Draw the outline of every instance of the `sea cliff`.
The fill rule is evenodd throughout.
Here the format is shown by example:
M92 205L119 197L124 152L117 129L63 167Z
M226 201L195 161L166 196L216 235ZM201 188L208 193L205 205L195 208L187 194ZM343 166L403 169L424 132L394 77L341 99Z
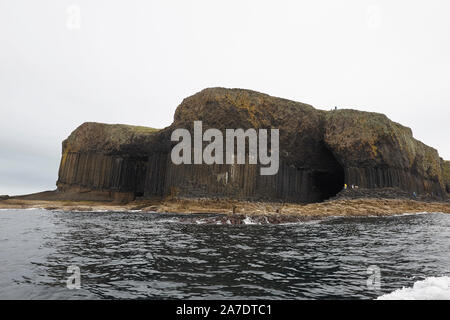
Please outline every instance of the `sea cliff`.
M447 198L449 190L450 172L448 162L442 160L436 150L415 139L410 129L392 121L382 114L343 109L328 111L319 110L309 105L271 96L253 91L240 89L209 88L185 99L177 108L172 125L160 130L150 128L96 123L83 123L63 143L57 190L70 198L75 194L81 199L109 199L125 202L136 199L165 198L228 198L240 200L310 203L323 201L337 195L346 185L366 189L394 188L408 193L443 200ZM278 173L272 176L260 176L257 164L174 165L170 159L170 151L174 144L169 140L173 129L184 128L192 131L195 120L202 120L204 129L215 128L222 130L229 128L278 128L280 133L280 167Z

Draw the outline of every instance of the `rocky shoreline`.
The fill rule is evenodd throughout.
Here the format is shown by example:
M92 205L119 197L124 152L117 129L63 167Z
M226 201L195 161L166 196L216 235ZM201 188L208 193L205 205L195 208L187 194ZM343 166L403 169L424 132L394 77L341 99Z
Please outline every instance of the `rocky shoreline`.
M249 217L255 221L265 223L283 223L312 220L335 216L383 216L412 213L435 212L450 213L450 201L437 201L430 199L409 199L406 194L402 197L391 193L392 198L386 198L386 191L381 192L381 196L376 193L369 197L356 197L355 192L343 190L336 198L319 203L306 204L257 201L246 201L229 199L191 198L165 198L145 199L137 200L127 203L119 203L112 201L79 201L55 199L55 195L51 200L51 193L46 195L47 201L41 196L10 197L0 201L0 209L16 209L39 208L60 211L116 211L169 213L188 214L222 214L224 222L235 224L242 224L245 219ZM365 192L358 191L361 195Z

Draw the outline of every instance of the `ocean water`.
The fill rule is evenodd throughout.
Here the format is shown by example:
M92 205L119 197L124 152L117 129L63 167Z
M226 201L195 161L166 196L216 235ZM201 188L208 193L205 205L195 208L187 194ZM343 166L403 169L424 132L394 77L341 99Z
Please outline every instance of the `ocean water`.
M0 210L0 299L83 299L126 298L167 299L171 298L196 299L450 299L450 214L428 213L387 217L333 218L302 223L280 224L257 224L250 218L245 218L242 225L230 225L222 217L215 215L185 215L130 212L62 212L32 209L28 210Z

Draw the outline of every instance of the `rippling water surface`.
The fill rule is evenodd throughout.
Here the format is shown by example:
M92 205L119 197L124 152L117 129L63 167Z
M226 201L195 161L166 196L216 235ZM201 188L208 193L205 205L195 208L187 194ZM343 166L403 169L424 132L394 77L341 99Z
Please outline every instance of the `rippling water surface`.
M34 210L0 210L0 298L41 299L161 298L260 299L333 299L372 299L430 277L441 277L450 274L450 215L437 213L388 217L336 218L319 221L284 225L252 224L237 225L215 224L213 214L206 220L202 217L171 214L110 212L57 212ZM81 289L68 290L66 283L68 266L79 266L81 274ZM366 271L372 264L380 268L381 289L366 284L371 274Z

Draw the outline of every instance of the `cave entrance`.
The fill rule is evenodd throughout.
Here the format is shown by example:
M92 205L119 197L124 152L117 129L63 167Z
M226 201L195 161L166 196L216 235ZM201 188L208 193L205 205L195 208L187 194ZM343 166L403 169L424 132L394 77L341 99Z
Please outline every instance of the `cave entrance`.
M344 169L331 172L325 172L315 171L313 174L313 184L319 193L319 201L323 201L328 199L334 196L342 190L344 186Z
M344 188L345 178L345 174L344 169L341 165L336 159L329 149L324 146L324 148L322 151L323 169L313 171L312 178L313 186L317 193L318 201L321 202L330 198L334 196L338 193Z

